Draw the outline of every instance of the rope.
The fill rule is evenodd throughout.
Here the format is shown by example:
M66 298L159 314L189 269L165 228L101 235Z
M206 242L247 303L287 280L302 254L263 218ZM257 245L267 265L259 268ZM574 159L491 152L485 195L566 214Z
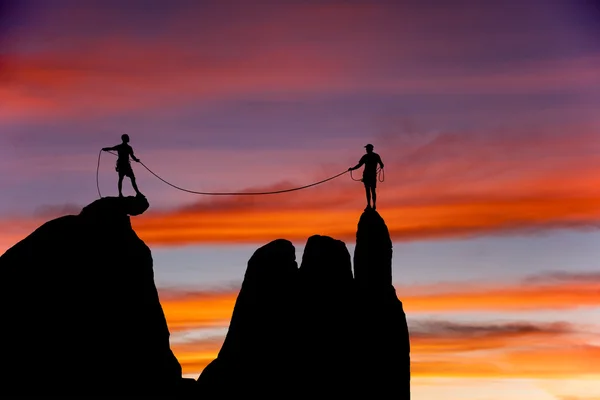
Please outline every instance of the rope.
M207 195L265 195L276 194L295 191L300 190L321 184L334 179L348 172L347 170L329 178L307 185L299 187L294 188L275 191L261 192L203 192L188 190L177 186L165 180L156 174L140 161L140 165L141 164L153 175L166 184L175 188L182 191L194 194Z
M321 184L334 179L348 172L348 170L342 172L334 176L314 183L299 187L288 189L274 191L258 192L206 192L194 191L179 187L167 181L155 173L142 162L138 162L154 176L166 184L178 190L194 194L203 195L211 195L215 196L222 195L266 195L283 193L295 191L304 189ZM98 159L98 165L96 175L99 196L101 197L98 181L98 170L99 170L101 150ZM111 154L116 155L114 152L108 151Z
M378 168L376 172L378 181L380 182L384 182L385 179L384 170L383 168ZM362 181L362 179L354 179L352 174L352 170L350 170L350 175L352 180L355 181Z
M99 185L99 176L100 160L102 152L102 150L100 150L98 156L98 161L96 175L96 181L99 198L102 198Z

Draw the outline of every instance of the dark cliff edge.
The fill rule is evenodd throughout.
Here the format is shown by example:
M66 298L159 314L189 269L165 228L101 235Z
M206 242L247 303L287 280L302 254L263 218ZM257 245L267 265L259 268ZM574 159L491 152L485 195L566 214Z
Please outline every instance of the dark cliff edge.
M132 229L129 216L142 214L150 206L144 197L108 198L95 201L83 209L79 215L68 215L47 222L0 256L0 305L3 327L0 331L0 362L3 371L0 375L1 392L23 395L138 395L168 393L173 394L182 384L181 367L170 349L168 328L154 281L151 251Z

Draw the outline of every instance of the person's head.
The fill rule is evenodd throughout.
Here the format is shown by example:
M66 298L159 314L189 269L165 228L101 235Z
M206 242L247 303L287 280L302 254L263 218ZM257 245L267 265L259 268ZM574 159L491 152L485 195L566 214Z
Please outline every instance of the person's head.
M364 146L367 152L368 153L374 152L373 151L374 146L371 144L366 144L368 145Z
M128 143L130 139L128 135L127 134L123 134L121 137L121 138L124 143Z

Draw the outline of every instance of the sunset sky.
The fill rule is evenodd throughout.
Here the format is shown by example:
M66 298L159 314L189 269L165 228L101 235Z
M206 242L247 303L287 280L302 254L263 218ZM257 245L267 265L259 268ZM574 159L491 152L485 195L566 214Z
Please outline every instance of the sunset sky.
M267 191L300 186L336 175L357 163L369 142L385 162L385 181L378 186L378 208L394 240L393 281L410 320L413 399L478 400L600 400L600 43L600 2L593 0L478 1L474 0L346 1L0 0L0 253L49 219L76 212L97 198L96 171L99 149L118 144L122 133L129 133L135 153L150 169L176 185L197 191ZM257 247L279 237L294 241L299 261L308 236L323 233L345 241L352 253L357 222L365 204L363 186L346 175L319 186L292 193L267 196L207 197L178 191L155 178L139 164L133 163L139 186L152 205L146 214L131 219L136 231L153 252L156 281L172 335L171 345L187 376L196 378L220 348L248 259ZM114 155L103 153L98 182L103 196L117 195ZM31 376L44 369L46 360L32 360ZM126 179L124 193L134 193Z

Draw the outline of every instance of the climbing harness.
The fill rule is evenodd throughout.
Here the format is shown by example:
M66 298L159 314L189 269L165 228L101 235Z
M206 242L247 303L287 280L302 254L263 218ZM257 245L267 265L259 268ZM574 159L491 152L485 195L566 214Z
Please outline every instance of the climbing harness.
M142 162L138 161L147 171L166 184L178 190L194 194L203 195L221 196L228 195L266 195L283 193L295 191L304 189L321 184L334 179L351 171L346 170L336 175L320 181L299 187L275 191L255 192L206 192L194 191L179 187L167 181L155 173ZM99 151L96 175L97 188L99 197L102 198L99 185L99 172L102 150ZM382 169L378 169L378 177L383 171ZM117 155L115 152L108 151L109 154ZM379 181L383 183L383 180Z

